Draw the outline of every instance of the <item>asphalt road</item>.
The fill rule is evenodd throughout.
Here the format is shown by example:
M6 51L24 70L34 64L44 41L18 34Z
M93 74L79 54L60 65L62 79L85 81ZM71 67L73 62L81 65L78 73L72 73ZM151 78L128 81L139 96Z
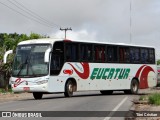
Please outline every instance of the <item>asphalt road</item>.
M1 103L0 104L0 111L19 111L17 112L26 111L52 111L47 113L50 115L53 115L54 111L64 111L64 112L60 112L58 113L60 117L54 117L30 118L26 118L32 120L32 119L41 120L122 120L125 118L123 117L115 117L113 112L111 111L128 111L130 108L132 104L132 100L138 97L138 95L126 95L122 92L115 92L111 95L101 95L99 91L91 91L87 92L80 92L74 93L74 96L70 98L65 98L63 94L54 94L44 95L42 100L35 100L34 98L12 101ZM72 117L66 117L65 113L65 111L70 112L68 113L76 116ZM86 113L91 117L85 117ZM11 118L13 119L11 120L17 120L17 118ZM1 119L9 119L7 118L0 118ZM76 111L81 111L79 112L74 112ZM22 119L20 118L18 118L18 119ZM87 112L90 111L92 112Z

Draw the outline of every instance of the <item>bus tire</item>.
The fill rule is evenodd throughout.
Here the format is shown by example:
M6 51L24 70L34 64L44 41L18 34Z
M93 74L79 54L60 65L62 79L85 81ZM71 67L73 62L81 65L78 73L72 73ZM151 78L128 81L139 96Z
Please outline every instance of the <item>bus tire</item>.
M37 92L33 92L33 96L36 100L41 99L42 99L43 93Z
M104 90L100 91L102 93L100 94L107 95L111 95L113 92L113 90Z
M131 81L130 90L124 90L124 93L127 94L137 94L138 92L139 87L139 83L138 80L134 79Z
M71 80L68 80L65 86L65 90L64 95L66 97L72 97L73 93L73 86L74 88L73 83Z

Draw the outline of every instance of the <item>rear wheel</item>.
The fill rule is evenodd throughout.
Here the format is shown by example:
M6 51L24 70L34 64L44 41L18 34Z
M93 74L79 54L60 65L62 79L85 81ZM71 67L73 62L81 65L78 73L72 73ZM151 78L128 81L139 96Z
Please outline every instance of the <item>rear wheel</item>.
M130 86L131 89L129 90L125 90L124 93L127 94L137 94L138 92L139 87L139 83L138 80L134 79L133 79Z
M37 92L33 92L33 97L37 100L38 99L42 99L43 93Z
M107 95L111 95L113 92L113 90L104 90L100 91L102 93L100 94Z
M74 86L72 81L70 80L68 80L65 86L65 92L64 93L65 97L72 97L73 93L73 88Z

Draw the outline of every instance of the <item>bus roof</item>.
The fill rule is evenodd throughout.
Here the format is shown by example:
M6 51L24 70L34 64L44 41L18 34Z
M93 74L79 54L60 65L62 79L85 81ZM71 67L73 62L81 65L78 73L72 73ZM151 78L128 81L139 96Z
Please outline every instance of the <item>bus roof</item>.
M41 38L43 39L35 39L23 41L17 44L19 45L34 44L42 44L40 43L44 44L47 43L45 44L49 43L47 44L52 44L53 46L54 42L59 41L76 42L91 43L104 44L115 45L130 46L140 47L144 47L155 48L152 46L140 45L130 44L122 43L118 43L104 42L94 41L80 40L75 40L61 39L46 38Z
M47 44L52 44L57 41L61 41L64 39L56 39L46 38L43 38L39 39L34 39L23 41L17 44L20 45L33 44L41 44L41 43L43 44L47 43L45 44L49 43Z

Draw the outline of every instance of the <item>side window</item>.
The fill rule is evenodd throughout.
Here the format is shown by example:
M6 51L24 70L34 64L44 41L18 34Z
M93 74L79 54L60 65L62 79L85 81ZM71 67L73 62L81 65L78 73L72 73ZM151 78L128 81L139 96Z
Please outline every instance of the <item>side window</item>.
M148 50L149 49L141 48L141 49L141 62L144 63L148 63L149 62L148 57L149 59Z
M99 45L95 45L94 48L94 58L95 56L94 60L97 62L105 62L105 46Z
M155 64L155 53L154 49L149 49L149 63L151 64Z
M91 61L93 61L93 52L92 45L90 43L88 46L87 44L87 49L88 47L87 52L88 60Z
M130 55L129 52L129 48L127 47L119 47L119 57L120 63L127 63L130 61L129 58L130 60L129 55Z
M132 47L129 49L130 53L129 58L130 56L129 60L130 58L130 63L140 63L140 49L135 47Z
M66 56L65 54L66 58L66 61L70 62L72 61L75 62L73 61L78 61L79 58L78 57L79 52L78 51L78 44L70 43L66 43L65 48Z
M117 47L118 46L107 46L107 61L110 62L117 62L118 60Z
M80 57L82 61L92 61L93 59L93 54L92 45L90 44L81 44L80 47Z
M140 63L140 49L138 48L133 48L135 57L135 59L134 63Z
M130 48L130 63L134 63L135 61L135 55L134 48Z
M71 56L72 58L71 53L71 44L66 44L65 48L66 56L66 61L71 61Z
M80 56L81 60L87 61L88 56L87 55L87 45L85 44L81 44L80 47Z

